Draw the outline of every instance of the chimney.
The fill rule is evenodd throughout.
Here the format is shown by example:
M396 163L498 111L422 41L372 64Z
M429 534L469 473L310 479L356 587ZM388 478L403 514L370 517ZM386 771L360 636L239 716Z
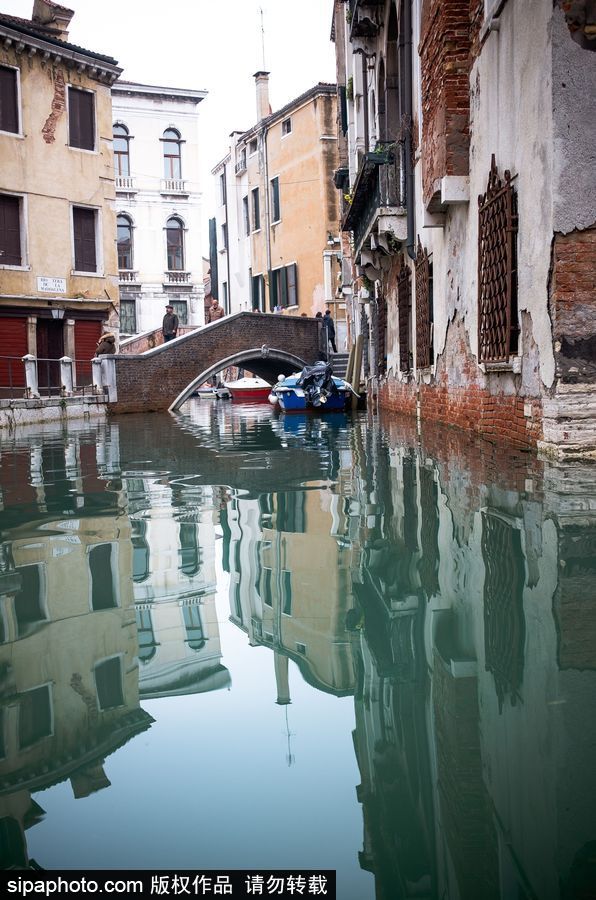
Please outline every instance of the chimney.
M268 85L269 77L269 72L263 71L257 71L254 75L256 86L257 120L259 122L271 114L271 108L269 100L269 89Z
M70 22L75 12L50 0L34 0L32 16L32 21L42 25L46 28L54 33L56 38L64 41L68 41L68 30Z
M288 667L288 658L274 650L274 666L277 689L277 698L276 703L279 705L286 705L291 703L289 686Z

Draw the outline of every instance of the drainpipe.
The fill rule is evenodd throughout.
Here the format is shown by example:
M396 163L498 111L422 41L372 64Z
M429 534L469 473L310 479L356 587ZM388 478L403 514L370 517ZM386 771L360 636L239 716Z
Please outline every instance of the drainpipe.
M266 243L266 254L267 276L268 284L267 301L270 308L271 292L271 285L270 281L271 275L271 236L270 213L269 178L267 141L268 131L267 127L263 127L262 132L263 157L264 177L264 189L265 211L266 227L265 231Z
M227 284L227 290L226 307L224 311L226 315L229 315L231 307L231 290L230 267L230 233L228 219L228 196L227 173L227 167L225 163L223 169L225 188L225 205L224 203L226 226L227 241L226 254Z
M413 123L412 84L412 0L406 0L404 7L404 23L406 59L405 70L405 92L407 127L405 139L406 201L407 223L407 243L406 247L408 255L412 260L416 260L415 231L414 181L412 150L412 136L411 131Z

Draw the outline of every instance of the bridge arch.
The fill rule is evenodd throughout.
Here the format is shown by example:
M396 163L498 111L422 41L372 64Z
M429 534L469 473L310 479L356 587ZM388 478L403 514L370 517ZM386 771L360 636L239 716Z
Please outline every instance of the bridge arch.
M229 365L242 365L269 381L275 381L280 373L288 374L318 360L325 344L320 318L247 312L242 312L228 316L179 336L171 341L140 353L120 353L111 357L112 381L109 409L111 413L166 411L178 407L198 383L203 383L211 375Z
M303 368L307 363L299 357L284 350L263 346L259 348L254 348L239 352L217 362L204 370L181 391L169 408L170 413L177 411L199 386L207 381L218 372L231 366L243 367L247 363L252 363L248 368L256 375L272 383L276 381L279 374L288 375Z

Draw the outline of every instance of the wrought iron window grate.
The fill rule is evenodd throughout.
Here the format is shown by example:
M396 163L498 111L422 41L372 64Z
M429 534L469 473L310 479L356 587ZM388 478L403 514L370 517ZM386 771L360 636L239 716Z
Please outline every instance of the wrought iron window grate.
M510 172L505 170L504 179L500 179L493 154L486 193L479 196L478 269L478 290L479 310L478 333L479 358L480 362L499 361L508 361L510 354L517 352L519 329L517 311L517 254L516 250L518 223L517 200Z
M415 269L416 305L416 359L418 368L424 368L433 364L432 332L433 311L432 304L432 266L427 252L418 241Z
M400 266L397 279L398 313L399 359L400 371L407 372L411 369L410 323L412 296L411 271L402 253L400 260Z

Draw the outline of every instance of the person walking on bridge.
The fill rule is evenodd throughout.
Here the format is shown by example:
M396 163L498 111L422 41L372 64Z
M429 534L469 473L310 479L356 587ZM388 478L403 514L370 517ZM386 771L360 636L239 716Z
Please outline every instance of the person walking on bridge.
M174 313L174 309L172 305L166 305L166 313L164 316L162 324L162 330L164 342L168 342L176 337L179 326L179 317Z
M208 324L216 321L222 318L225 314L224 309L219 306L218 298L214 298L211 307L208 312L208 317L207 322Z

